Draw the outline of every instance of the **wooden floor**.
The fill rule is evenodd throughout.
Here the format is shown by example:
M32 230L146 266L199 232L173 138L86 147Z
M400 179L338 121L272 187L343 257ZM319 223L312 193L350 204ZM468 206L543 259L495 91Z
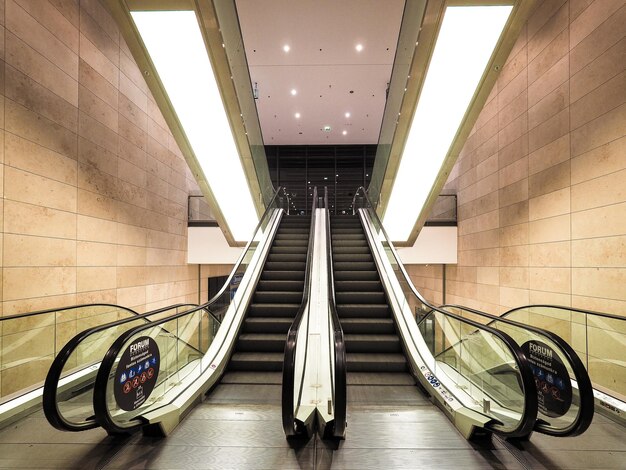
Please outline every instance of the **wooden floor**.
M623 428L598 415L586 435L577 438L557 439L537 435L518 449L497 439L481 445L467 442L457 432L445 416L424 397L416 387L408 385L369 386L350 385L347 439L338 445L315 438L290 446L283 434L280 415L280 385L253 385L229 383L219 385L203 403L195 407L177 429L166 439L151 439L139 435L124 439L109 438L101 429L79 433L64 433L51 428L40 412L0 431L0 468L7 469L247 469L528 469L626 469L626 432Z

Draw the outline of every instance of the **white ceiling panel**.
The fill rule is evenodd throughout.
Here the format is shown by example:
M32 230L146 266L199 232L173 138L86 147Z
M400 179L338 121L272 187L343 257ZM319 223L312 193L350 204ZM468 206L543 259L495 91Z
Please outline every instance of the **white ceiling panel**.
M257 107L265 144L272 145L315 144L377 144L386 98L386 88L390 78L405 0L297 0L236 0L252 83L257 84L259 92ZM324 132L324 126L331 126L331 132ZM288 53L283 49L286 44L290 47ZM356 45L362 45L362 50L356 51ZM293 88L298 92L295 96L290 93Z

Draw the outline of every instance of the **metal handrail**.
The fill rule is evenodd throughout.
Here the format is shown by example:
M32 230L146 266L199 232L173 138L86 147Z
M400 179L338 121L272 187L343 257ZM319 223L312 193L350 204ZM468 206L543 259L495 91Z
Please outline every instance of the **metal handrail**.
M282 378L282 392L281 396L282 416L282 425L287 438L302 437L306 435L306 427L299 425L295 418L294 408L295 364L297 339L300 326L305 311L308 304L313 260L313 254L317 201L317 186L313 191L313 199L311 213L311 219L307 252L303 293L301 304L288 333L285 345ZM300 393L303 391L301 386Z
M330 211L328 207L328 196L326 187L325 186L324 197L324 202L326 210L327 265L328 275L328 301L331 319L333 326L333 336L335 352L335 360L334 369L335 373L333 390L334 418L332 430L332 437L341 439L345 438L347 423L347 365L345 339L343 331L336 308L333 261L332 250L332 240L330 222Z
M525 355L519 346L510 336L503 332L439 308L432 305L421 296L412 283L385 229L376 212L372 210L374 216L386 241L404 279L412 294L432 311L438 312L445 316L470 325L477 329L486 331L490 334L500 339L508 348L514 358L520 374L522 387L524 394L524 409L522 417L516 429L509 432L504 432L497 430L500 434L511 437L528 436L534 428L538 410L538 398L536 393L527 393L535 390L534 376ZM373 207L364 188L360 186L356 191L353 200L353 214L356 214L356 198L361 191L369 206Z

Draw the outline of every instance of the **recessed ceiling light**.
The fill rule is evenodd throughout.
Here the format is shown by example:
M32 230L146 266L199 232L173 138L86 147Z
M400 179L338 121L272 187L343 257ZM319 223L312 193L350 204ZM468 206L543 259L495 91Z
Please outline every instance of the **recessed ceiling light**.
M355 48L357 52L361 52L363 49L363 45L359 43L359 44L356 45Z
M296 119L299 119L301 116L302 115L298 112L296 112L294 116L295 116Z
M346 112L345 115L346 118L350 118L351 115L350 112Z
M331 126L327 125L323 127L323 130L326 132L330 132L331 130Z
M290 92L292 96L293 96L297 95L297 91L296 89L292 89Z
M324 177L324 180L328 180L328 177Z
M286 52L286 53L290 51L290 46L287 44L286 43L283 47L284 52Z
M343 135L347 135L347 131L345 129L342 133Z

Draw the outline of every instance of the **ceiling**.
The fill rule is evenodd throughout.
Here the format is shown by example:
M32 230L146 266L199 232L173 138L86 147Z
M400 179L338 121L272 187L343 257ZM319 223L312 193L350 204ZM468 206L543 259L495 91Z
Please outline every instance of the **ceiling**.
M268 0L236 0L237 8L253 87L258 87L257 109L265 145L377 144L386 100L386 90L391 74L404 5L404 0ZM324 130L324 126L330 126L330 131ZM289 52L283 49L288 44ZM357 52L357 45L363 48Z

